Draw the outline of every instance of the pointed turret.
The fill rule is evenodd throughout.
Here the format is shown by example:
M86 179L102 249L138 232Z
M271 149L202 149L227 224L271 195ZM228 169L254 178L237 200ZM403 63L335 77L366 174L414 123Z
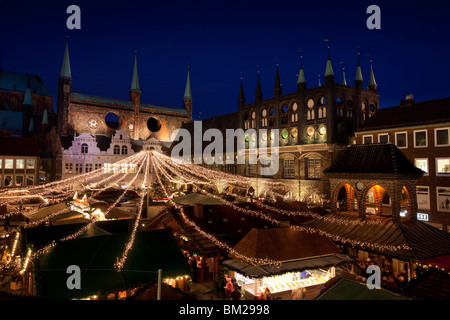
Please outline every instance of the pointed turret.
M240 107L241 106L245 104L244 90L243 87L243 78L241 75L240 89L238 101Z
M27 84L25 92L23 104L22 121L22 136L27 136L30 123L30 119L32 119L32 112L33 106L31 88L31 77L32 76L28 75Z
M321 86L320 75L319 73L318 78L318 86L320 87Z
M326 67L325 73L325 77L332 76L334 76L334 72L333 70L331 61L330 56L330 52L328 52L328 57Z
M192 97L190 81L190 69L188 65L188 69L186 83L183 101L183 104L185 109L189 113L191 120L192 118Z
M343 68L343 78L342 83L343 85L347 85L347 83L345 73L345 68Z
M71 75L71 71L69 55L68 44L68 40L66 40L66 44L61 69L59 78L72 78Z
M192 99L191 88L190 84L190 80L189 67L188 70L185 89L184 95L184 99Z
M31 117L30 122L28 129L28 132L33 132L34 130L34 119L32 118Z
M368 88L371 90L376 90L377 86L374 75L372 67L372 62L371 60L370 72L368 84Z
M57 126L57 130L60 135L67 135L71 133L71 128L68 121L69 113L70 95L72 91L72 81L68 45L68 38L66 35L66 42L63 60L60 75L58 81L58 89L57 112L57 117L56 122Z
M302 61L301 62L300 70L299 72L297 81L297 85L302 84L306 84L306 81L303 68Z
M138 76L137 59L137 54L135 54L134 68L133 71L132 79L130 89L130 91L140 91L140 88ZM135 53L137 53L136 51Z
M276 78L274 89L274 96L280 96L282 93L282 89L280 79L279 70L279 66L277 63Z
M135 108L138 108L140 104L141 100L141 94L138 76L137 59L137 50L135 50L135 55L133 72L131 84L129 92L130 97L130 101L134 104Z
M255 95L255 99L256 101L258 100L262 100L262 95L263 97L262 93L260 79L260 73L258 69L257 82L257 83Z
M42 118L41 125L48 125L49 123L48 117L48 113L47 109L44 109L43 117Z
M355 83L357 82L361 82L362 84L363 80L362 73L360 63L360 56L359 56L360 54L358 53L358 62L357 69L355 77Z

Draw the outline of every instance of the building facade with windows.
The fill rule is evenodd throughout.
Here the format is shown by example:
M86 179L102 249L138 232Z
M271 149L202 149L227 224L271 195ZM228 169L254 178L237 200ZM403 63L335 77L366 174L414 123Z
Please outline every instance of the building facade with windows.
M278 65L275 79L274 96L266 99L262 98L261 80L259 72L256 85L255 100L249 104L245 102L243 79L241 81L237 112L202 120L202 133L209 129L220 129L224 138L223 150L226 150L225 133L227 129L244 131L243 137L235 138L234 146L238 145L236 139L244 139L242 150L233 150L234 154L223 156L224 164L202 164L210 168L254 178L251 191L254 198L274 198L273 186L273 182L282 181L289 185L289 190L283 190L283 196L304 201L319 202L330 195L329 181L323 174L323 170L328 167L337 156L349 143L349 139L357 128L375 113L378 108L379 94L376 90L377 86L371 67L368 88L364 88L359 56L354 85L348 85L343 71L342 81L336 82L330 56L328 56L325 73L325 83L308 88L302 64L297 81L297 91L283 95ZM261 170L267 164L262 164L263 151L274 142L278 142L279 148L278 170L274 172L265 172ZM182 126L193 134L194 126L192 122ZM238 164L236 152L246 158ZM193 152L191 161L202 156ZM228 190L229 186L222 186L218 193ZM203 142L202 151L209 142ZM230 156L236 159L228 163Z
M415 102L412 95L407 95L405 100L402 100L399 106L384 108L377 111L374 116L357 130L353 139L353 143L360 144L366 144L384 142L390 142L396 145L414 165L424 171L423 175L417 182L418 219L425 221L443 230L450 231L450 98L444 98L419 102Z
M252 164L247 160L242 174L259 178L255 182L256 197L265 197L271 190L264 181L282 180L291 186L291 190L286 193L286 197L294 197L299 200L316 202L330 197L329 181L323 174L323 170L327 168L348 143L349 139L358 128L379 109L379 97L373 71L371 66L367 87L363 89L363 79L359 57L353 86L347 83L344 70L342 74L342 81L336 81L329 53L328 55L323 84L319 81L318 85L308 88L302 64L297 81L297 92L283 94L278 65L272 98L263 99L259 71L254 102L245 103L242 80L240 89L238 119L239 127L249 132L245 138L246 157L250 158L251 153L256 153L257 157L262 147L269 146L278 140L279 150L279 171L273 174L261 175L261 163ZM251 133L251 128L257 132Z
M172 132L180 127L185 122L189 122L192 118L192 98L191 93L189 71L187 77L185 92L183 100L183 108L179 108L156 105L142 102L138 75L137 60L135 55L133 74L129 94L130 100L124 100L79 93L72 89L72 75L69 55L68 44L66 44L58 85L56 151L55 180L63 179L73 174L89 172L101 166L107 168L111 164L135 153L146 147L158 149L162 149L166 145L170 145Z
M37 185L45 181L45 172L41 170L40 159L40 153L35 138L31 137L24 138L18 137L2 137L0 140L0 149L2 152L0 155L0 188L27 187Z

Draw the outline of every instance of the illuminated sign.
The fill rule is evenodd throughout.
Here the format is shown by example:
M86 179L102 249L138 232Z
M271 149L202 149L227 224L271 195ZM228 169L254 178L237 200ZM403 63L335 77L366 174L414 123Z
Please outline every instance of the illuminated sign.
M429 215L424 213L417 213L417 220L424 221L429 221Z

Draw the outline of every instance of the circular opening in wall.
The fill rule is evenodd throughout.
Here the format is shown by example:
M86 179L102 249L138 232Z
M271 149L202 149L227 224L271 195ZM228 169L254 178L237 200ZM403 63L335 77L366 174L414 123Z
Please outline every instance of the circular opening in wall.
M112 129L118 129L120 125L120 121L118 115L114 113L110 112L105 117L105 122L108 127Z
M152 132L158 132L160 130L161 126L160 122L156 119L152 117L150 117L147 122L147 125L148 129Z

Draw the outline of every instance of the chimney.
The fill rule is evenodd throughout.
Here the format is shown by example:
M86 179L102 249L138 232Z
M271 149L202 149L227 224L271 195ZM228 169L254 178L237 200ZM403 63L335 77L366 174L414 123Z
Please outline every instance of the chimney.
M194 204L194 216L197 218L203 218L203 205L201 204Z
M406 100L401 100L400 102L400 106L410 106L415 103L414 99L414 95L410 93L411 94L406 94L405 99Z

